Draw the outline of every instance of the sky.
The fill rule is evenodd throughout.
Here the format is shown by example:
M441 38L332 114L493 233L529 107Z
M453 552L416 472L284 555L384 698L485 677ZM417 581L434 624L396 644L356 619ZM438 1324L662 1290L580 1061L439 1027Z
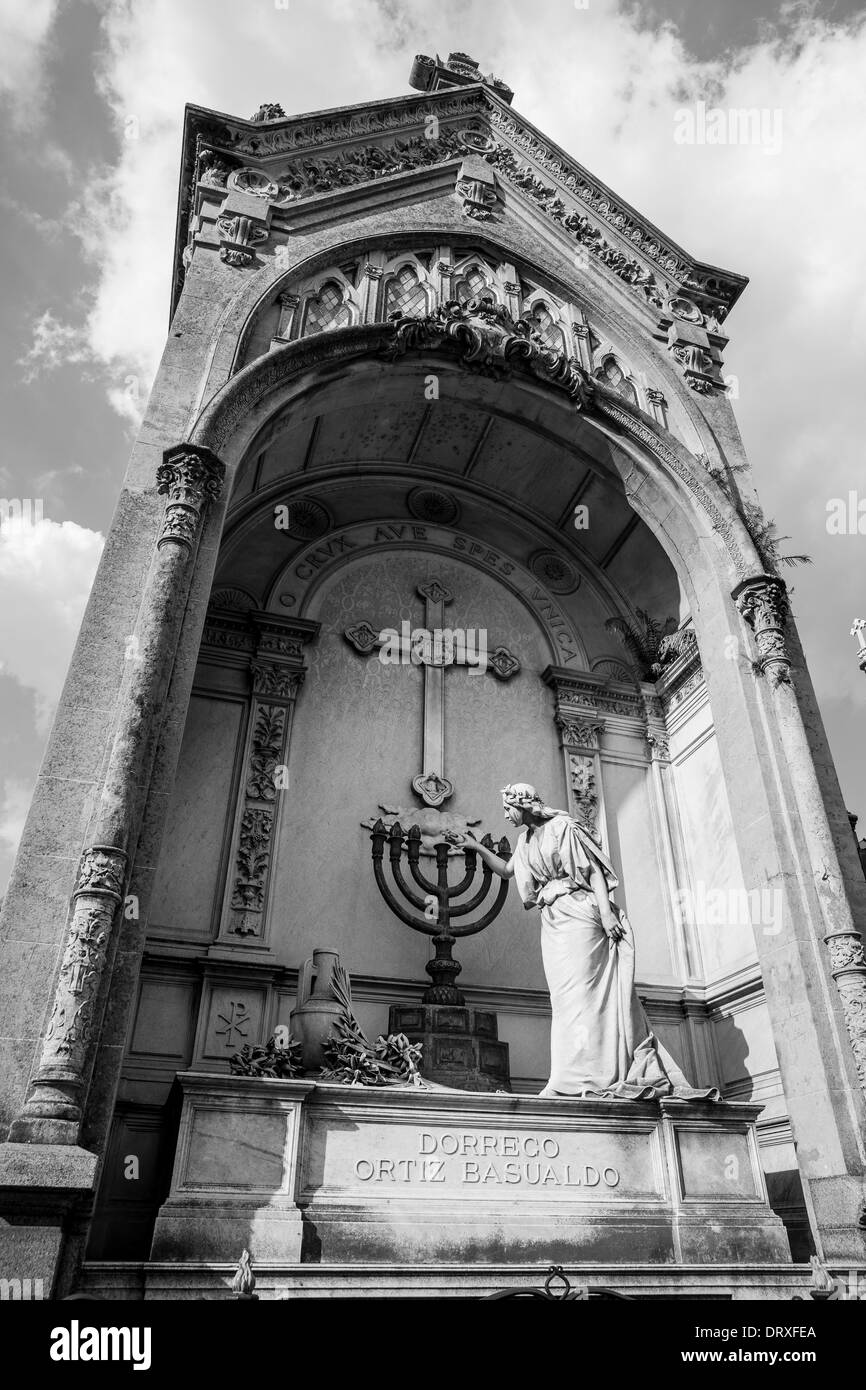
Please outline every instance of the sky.
M752 280L730 318L725 371L765 512L814 564L789 572L793 604L848 807L866 820L866 677L858 668L852 621L866 615L866 471L860 415L866 353L866 282L862 251L866 211L866 7L847 3L774 4L766 0L436 0L4 0L0 0L0 291L4 330L0 339L0 498L41 500L27 524L0 523L0 894L6 884L74 640L166 333L183 109L186 101L247 117L263 102L279 102L289 115L407 93L412 55L466 51L515 89L515 108L699 259L745 274ZM764 139L681 142L673 134L702 102L705 111L754 109L763 113ZM832 529L844 501L845 527Z

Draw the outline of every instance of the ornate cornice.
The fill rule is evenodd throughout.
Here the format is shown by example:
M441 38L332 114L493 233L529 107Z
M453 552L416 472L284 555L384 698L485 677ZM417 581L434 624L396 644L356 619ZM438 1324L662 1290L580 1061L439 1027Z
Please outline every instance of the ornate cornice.
M178 270L172 303L179 293L181 257L187 242L188 220L195 209L192 193L196 179L221 188L240 164L263 165L289 199L363 182L470 153L481 154L507 182L527 196L592 255L660 309L681 290L697 298L714 321L726 315L748 282L742 275L698 262L578 163L519 116L491 88L478 84L429 93L422 98L401 98L261 124L190 106L186 110L176 260ZM323 160L296 159L277 169L280 157L314 151L329 152ZM249 175L263 177L263 170L252 168Z
M748 282L746 277L698 262L585 169L513 112L491 101L490 121L493 134L532 161L520 167L515 161L493 153L492 161L500 173L544 206L546 211L593 251L591 227L585 226L563 200L562 193L576 198L623 243L621 253L626 260L639 253L651 268L666 277L667 300L677 286L730 309ZM533 165L552 177L557 187L544 184L533 172ZM613 262L611 267L619 274L615 253L599 252L601 259ZM636 261L627 276L635 282L641 279Z
M435 142L429 138L432 122L465 125L486 115L490 98L481 85L461 89L386 100L261 123L190 105L185 110L172 301L172 313L178 301L183 276L183 252L187 245L190 220L195 212L195 189L198 182L224 189L229 176L246 164L272 166L279 157L308 151L335 152L365 143L370 151L392 133L404 139L408 131L427 140L428 154ZM371 164L370 178L400 171L396 158L389 169ZM333 188L343 187L343 176L332 159ZM299 161L295 169L304 184L303 163Z
M576 674L559 667L549 666L542 672L541 680L553 690L557 704L557 723L587 722L602 729L604 721L597 719L598 715L617 715L645 723L645 711L643 695L639 689L630 689L602 680L594 679L587 674Z
M201 645L224 652L255 653L269 660L301 660L304 647L318 635L320 625L310 620L271 613L256 609L251 603L245 608L227 607L219 605L209 606Z

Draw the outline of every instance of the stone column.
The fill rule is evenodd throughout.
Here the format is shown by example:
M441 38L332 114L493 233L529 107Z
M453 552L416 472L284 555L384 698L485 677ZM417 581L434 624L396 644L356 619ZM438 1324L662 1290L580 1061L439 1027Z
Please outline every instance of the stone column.
M364 276L360 291L362 299L362 323L374 323L378 321L379 313L379 298L380 288L383 272L380 266L370 262L364 266Z
M509 265L508 270L514 278L506 278L503 282L503 288L506 299L505 305L512 319L516 321L521 317L522 309L522 299L520 291L520 285L513 267Z
M687 935L689 924L682 908L685 868L678 840L679 827L675 788L672 783L669 738L663 721L650 715L647 728L646 741L650 757L649 780L650 799L661 859L660 868L665 889L665 913L671 957L678 978L684 981L697 974L696 962L692 960L693 946Z
M439 277L439 284L438 303L443 304L453 297L454 269L453 264L441 258L436 265L436 271Z
M255 612L249 617L256 634L256 647L250 664L251 702L243 780L234 834L234 848L220 934L221 943L265 947L265 911L273 842L276 837L281 792L287 788L287 764L294 704L306 674L302 648L318 634L319 624L307 620Z
M813 756L791 680L791 658L787 637L789 606L785 584L779 577L764 575L742 581L732 593L742 617L752 631L757 652L756 671L765 676L772 692L772 709L796 802L822 921L808 935L806 945L824 983L815 1007L829 1010L831 1027L834 1014L841 1014L847 1032L853 1069L862 1091L866 1096L866 967L861 936L852 917L836 849L814 765ZM819 1182L809 1184L819 1241L826 1235L835 1247L826 1253L837 1258L862 1256L862 1236L856 1228L866 1217L861 1178L859 1212L846 1205L845 1198L832 1192L822 1199ZM840 1051L838 1058L827 1057L826 1064L832 1090L845 1086L844 1057ZM863 1135L859 1157L851 1153L850 1162L862 1175L864 1164ZM796 1098L788 1097L796 1139ZM831 992L838 996L838 1011L831 1007ZM783 1033L777 1042L784 1053L786 1040ZM811 1003L806 999L796 1001L798 1009ZM840 1047L844 1047L844 1033L839 1032ZM779 969L789 968L783 959ZM823 952L817 938L823 937Z
M668 429L667 416L667 402L662 391L654 387L647 387L646 396L653 416L657 423L664 429Z
M120 690L107 771L72 895L64 950L52 1010L30 1092L9 1134L10 1142L77 1144L92 1060L96 1001L109 955L118 907L123 900L127 875L137 839L173 661L191 579L192 563L208 502L220 497L224 468L209 450L182 444L167 451L157 473L157 490L168 497L161 529L152 557Z
M585 320L575 318L572 322L571 329L575 350L579 360L579 364L589 376L592 372L592 351L590 341L590 328Z
M292 337L295 324L295 318L300 302L300 297L297 293L285 291L278 296L279 314L277 330L275 337L279 342L289 341Z

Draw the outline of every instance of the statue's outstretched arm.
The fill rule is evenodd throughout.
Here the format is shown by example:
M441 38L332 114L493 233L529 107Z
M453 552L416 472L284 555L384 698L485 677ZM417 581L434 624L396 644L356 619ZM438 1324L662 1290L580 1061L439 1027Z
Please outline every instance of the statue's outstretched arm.
M506 862L482 843L469 831L465 834L448 831L445 836L448 841L460 847L467 845L472 849L493 872L503 879L510 879L514 877L513 857Z

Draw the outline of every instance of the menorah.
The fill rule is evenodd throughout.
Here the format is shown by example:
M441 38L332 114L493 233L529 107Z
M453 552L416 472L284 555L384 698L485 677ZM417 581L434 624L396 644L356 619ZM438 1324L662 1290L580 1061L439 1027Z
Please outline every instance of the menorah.
M420 870L422 831L416 824L406 832L397 820L388 829L380 818L372 828L372 860L377 885L389 909L410 928L432 938L435 954L425 967L432 981L421 996L421 1007L397 1005L390 1009L390 1030L402 1032L423 1045L421 1068L425 1077L475 1090L509 1087L508 1046L499 1041L496 1013L469 1007L455 982L462 968L451 952L457 938L478 934L498 916L505 902L509 882L503 879L490 906L474 921L463 921L485 905L494 873L484 864L479 888L468 899L457 901L475 885L478 854L469 842L462 849L466 870L458 882L449 884L448 865L453 850L445 841L434 845L437 874L435 883ZM507 861L512 850L506 836L496 845L488 833L480 843ZM383 851L388 840L390 867L396 893L387 880ZM421 895L406 878L402 866L404 843L410 875Z

